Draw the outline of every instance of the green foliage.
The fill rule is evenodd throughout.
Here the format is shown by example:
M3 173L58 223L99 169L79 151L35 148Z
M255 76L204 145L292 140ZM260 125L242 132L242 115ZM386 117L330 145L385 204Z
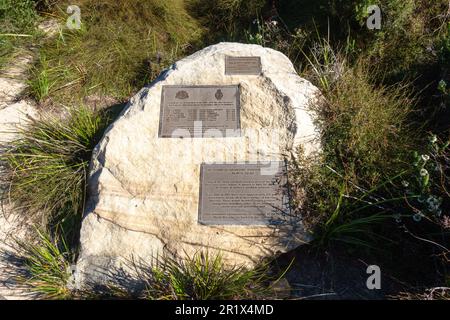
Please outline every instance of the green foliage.
M135 283L140 283L142 288L136 292L130 292L128 288L122 287L115 282L111 282L103 292L103 295L125 298L131 298L158 300L201 300L244 299L258 299L270 296L272 290L269 282L275 279L269 275L269 265L261 265L253 269L248 269L243 266L233 266L225 265L220 254L210 254L206 252L199 252L185 258L164 256L156 259L154 265L150 266L141 261L129 263L136 273L128 277L136 279Z
M0 0L0 19L1 33L29 32L34 28L34 24L37 18L37 14L35 10L35 2L32 0Z
M35 24L38 18L35 8L35 2L31 0L0 0L0 71L4 68L8 61L12 59L13 55L17 48L30 43L34 32Z
M375 230L392 216L385 203L404 201L389 194L383 194L386 185L399 178L396 174L404 169L404 164L409 155L409 147L414 144L415 140L408 126L408 116L415 104L406 83L395 86L375 86L373 79L373 69L367 61L359 60L354 68L350 66L345 52L333 49L327 40L322 39L312 45L309 53L305 54L310 65L306 73L322 90L323 96L320 103L314 106L317 116L316 123L321 128L323 150L317 165L307 165L308 159L300 159L293 172L299 190L306 182L307 214L306 222L317 230L317 243L321 246L326 246L332 241L344 242L356 247L373 247L380 237Z
M450 194L447 189L450 179L450 175L447 169L450 164L450 139L446 141L440 141L435 135L431 135L427 148L422 149L423 155L414 150L410 166L410 170L403 176L402 185L405 199L410 198L410 194L416 196L408 202L408 207L414 221L420 222L423 218L435 223L444 225L443 216L443 212L450 203L443 203L444 199L449 200Z
M29 287L31 292L35 293L40 299L68 299L72 297L71 291L67 286L71 273L70 268L70 264L73 260L73 256L65 242L58 243L47 233L39 229L35 229L38 238L31 242L27 242L15 239L15 247L19 256L23 261L23 267L25 275L18 277L19 282Z
M39 89L41 80L40 76L44 75L52 86L48 93L49 97L65 104L76 103L85 96L94 94L111 96L120 100L125 99L151 81L166 67L181 56L191 51L198 43L204 31L187 13L182 0L120 1L107 0L97 1L86 0L79 3L81 11L81 30L63 28L55 38L47 39L42 45L40 52L41 57L45 57L45 64L42 59L35 65L31 94L39 100L42 96ZM64 10L69 3L62 2L55 7L54 14L58 16L61 24L64 25L68 16Z
M401 79L403 75L417 76L416 67L425 64L431 64L436 60L435 53L442 32L445 32L445 13L448 8L448 1L442 0L427 2L419 2L412 0L403 1L397 0L380 1L380 6L383 13L382 29L370 37L372 41L367 41L368 52L377 62L382 64L389 76L395 77L395 79Z
M35 97L37 101L41 101L47 97L50 93L56 83L55 79L51 84L49 78L49 74L54 72L54 70L49 69L48 64L46 60L45 55L40 55L39 68L35 67L31 70L31 80L28 81L29 86L28 91Z
M186 260L181 260L166 258L163 262L162 266L153 271L155 283L150 283L147 289L147 297L153 299L158 298L206 300L211 299L234 299L257 298L256 293L260 293L264 290L262 283L266 276L262 269L247 270L243 267L235 267L227 270L220 255L212 256L208 254L197 254Z
M107 117L99 113L94 112L84 106L76 109L69 109L66 117L62 119L54 115L43 115L40 120L30 120L28 124L17 129L18 138L2 146L3 152L0 156L1 163L5 170L2 179L2 185L6 190L3 195L15 205L17 209L36 219L45 226L54 226L74 217L80 217L84 200L86 175L92 149L95 145L99 135L104 129L107 123Z
M251 22L259 16L266 5L268 1L264 0L189 0L188 4L191 10L213 33L210 37L213 42L218 37L230 40L235 39L242 35L242 29L247 29Z
M449 140L440 141L434 134L428 142L428 133L416 125L415 132L411 130L411 115L418 103L408 82L388 86L375 83L377 73L367 60L359 59L353 67L343 52L333 50L327 40L320 40L306 57L310 64L307 74L323 91L322 101L315 106L317 121L322 133L323 152L320 156L318 165L309 165L307 159L301 159L294 169L294 185L298 183L297 189L306 192L306 222L316 230L316 244L324 248L335 242L344 242L349 248L359 250L365 248L385 250L401 239L403 234L394 234L390 231L396 225L420 241L433 244L435 249L447 255L448 223L443 213L449 204L448 182ZM427 220L426 224L414 225L422 220ZM447 90L442 82L441 91ZM412 150L414 156L411 161Z

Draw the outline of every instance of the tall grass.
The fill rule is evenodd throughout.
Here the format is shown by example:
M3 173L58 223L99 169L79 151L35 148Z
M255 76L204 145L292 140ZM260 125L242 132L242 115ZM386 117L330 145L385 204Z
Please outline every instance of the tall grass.
M191 0L187 2L190 9L197 18L213 32L209 34L210 41L218 38L230 40L236 40L243 35L243 30L247 29L254 19L258 17L268 2L265 0Z
M153 270L153 280L148 283L145 295L151 299L178 299L182 300L187 299L200 300L223 299L243 299L256 298L261 295L268 289L264 287L264 282L268 277L266 268L247 269L241 266L237 266L232 268L227 268L223 263L221 255L211 255L207 253L198 253L186 260L182 260L170 258L165 258L160 266Z
M31 44L34 40L33 36L35 35L35 25L38 19L38 16L35 9L35 1L31 0L2 0L0 3L0 71L6 67L8 63L13 57L18 48Z
M57 242L46 232L36 228L36 239L25 241L15 239L15 250L18 256L23 262L21 275L17 280L22 284L29 288L32 293L36 294L39 299L68 299L72 297L72 293L68 286L68 282L71 275L70 265L74 258L65 241Z
M17 210L23 212L25 219L29 219L45 226L55 226L61 223L73 223L73 219L79 220L84 202L86 176L92 150L109 119L104 114L92 111L86 107L80 107L76 109L69 109L63 119L55 115L45 113L40 120L30 120L29 123L17 129L18 138L1 146L0 162L4 169L1 182L4 189L3 197L14 205Z
M321 102L313 107L317 116L316 121L321 130L323 150L317 165L312 164L308 165L306 159L301 159L294 172L300 184L308 183L306 188L309 210L305 221L317 229L317 244L325 246L334 241L342 242L358 247L372 247L382 237L375 232L379 226L392 218L392 213L385 203L393 201L404 202L402 198L396 200L396 195L386 192L393 183L398 183L401 177L398 173L404 171L412 149L416 144L415 136L408 125L408 118L414 109L414 98L406 83L401 83L395 86L381 86L376 84L373 78L375 72L367 60L360 59L354 68L350 64L345 51L333 48L327 39L319 39L305 55L309 65L305 72L322 90Z
M54 84L48 94L50 98L69 105L88 95L109 96L122 101L151 81L166 67L180 57L196 48L205 30L188 13L182 0L119 1L107 0L98 1L84 0L77 3L81 10L81 29L77 30L62 29L56 37L46 40L41 44L40 55L46 57L45 61L41 60L36 63L34 75L46 75L49 83ZM67 18L66 7L73 2L60 0L51 13L57 16L63 27ZM31 88L41 88L39 77L31 77ZM31 95L40 100L40 90L31 90Z
M130 286L126 287L117 282L118 277L111 273L112 281L98 293L104 297L129 298L156 300L195 300L240 299L259 299L274 296L272 287L281 276L277 278L272 274L268 264L263 264L251 269L241 266L232 266L225 264L220 254L211 254L206 251L197 253L186 258L163 256L154 259L153 264L149 265L144 261L130 261L129 266L134 272L126 277L133 280L135 290L130 290Z

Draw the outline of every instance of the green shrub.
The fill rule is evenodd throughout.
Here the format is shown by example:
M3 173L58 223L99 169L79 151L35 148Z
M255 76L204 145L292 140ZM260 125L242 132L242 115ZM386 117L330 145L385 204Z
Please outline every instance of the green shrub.
M383 21L381 30L376 32L369 39L373 40L367 42L368 50L368 54L372 56L375 62L384 66L384 70L391 77L398 80L406 75L411 77L420 75L421 71L419 67L422 65L433 64L436 60L436 53L438 42L442 33L445 32L445 15L448 9L448 1L444 0L440 0L429 2L419 2L412 0L403 1L397 0L380 1L380 6L383 13Z
M264 0L192 0L188 3L190 8L195 14L212 32L209 39L214 41L218 38L230 40L235 40L244 34L242 31L247 29L251 24L253 20L258 18L261 14L268 1Z
M359 60L355 67L350 66L344 52L333 49L325 39L314 44L307 56L310 66L306 73L322 90L323 96L320 103L314 106L317 117L316 121L321 130L323 151L318 165L307 166L307 159L300 160L293 172L297 177L299 191L303 189L302 184L307 183L306 192L309 205L306 221L312 228L318 227L318 242L323 246L331 240L337 240L358 245L369 246L368 238L376 237L373 230L391 216L386 210L379 210L383 201L391 201L393 197L388 194L379 195L398 173L403 171L411 149L415 145L416 141L407 122L415 102L406 83L390 86L380 86L374 84L372 68L366 60Z

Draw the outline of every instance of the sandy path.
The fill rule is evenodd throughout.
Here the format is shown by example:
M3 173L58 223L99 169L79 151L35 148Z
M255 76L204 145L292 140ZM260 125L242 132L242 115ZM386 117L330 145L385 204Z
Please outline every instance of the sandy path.
M4 70L0 71L0 144L16 138L16 136L13 132L18 125L22 125L27 122L29 118L37 118L38 114L35 104L24 97L24 91L27 86L26 82L27 78L28 70L31 66L36 55L32 50L22 50L12 59L9 66ZM18 222L18 215L13 212L8 204L3 201L0 206L0 299L25 299L30 298L26 291L18 286L11 265L10 259L7 253L11 251L10 243L11 235L21 238L25 237L27 229ZM38 27L49 36L54 35L58 28L58 24L54 21L50 20L43 23Z
M28 117L37 117L37 112L32 102L25 100L21 100L22 94L26 87L26 81L25 76L28 68L33 60L31 52L25 52L12 61L10 66L0 74L0 143L8 142L16 137L12 132L16 126L25 123ZM26 294L22 289L17 286L7 254L11 249L7 244L11 239L11 235L19 236L24 236L25 232L17 221L17 216L11 210L7 204L3 202L1 205L0 218L0 298L7 299L22 299L26 298Z

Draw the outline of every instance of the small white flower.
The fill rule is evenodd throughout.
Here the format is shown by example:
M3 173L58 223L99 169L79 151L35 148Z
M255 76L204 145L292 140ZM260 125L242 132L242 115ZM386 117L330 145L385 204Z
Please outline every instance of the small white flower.
M437 141L437 136L436 135L432 135L430 138L430 142L432 143L436 143Z
M420 213L417 213L413 215L413 220L416 222L420 222L422 220L422 216L424 216Z
M272 20L271 23L273 26L277 26L278 22L276 20Z
M441 201L437 198L433 196L429 196L427 200L427 204L428 203L430 207L437 207L435 208L439 207Z
M421 156L422 160L426 162L427 161L430 159L429 155L424 154L422 155Z
M423 169L420 170L420 174L423 178L424 177L428 175L428 171L427 170L423 168Z
M409 182L405 180L404 180L400 183L402 183L403 187L407 188L409 186Z

